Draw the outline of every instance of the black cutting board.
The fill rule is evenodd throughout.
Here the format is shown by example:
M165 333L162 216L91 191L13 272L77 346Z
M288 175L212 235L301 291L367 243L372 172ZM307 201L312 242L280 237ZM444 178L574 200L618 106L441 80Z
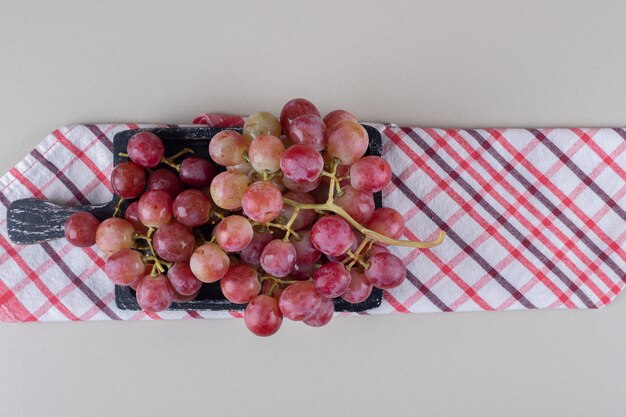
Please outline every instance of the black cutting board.
M9 206L7 217L7 229L9 237L14 243L23 245L36 244L53 239L64 238L64 225L67 218L76 211L89 211L102 220L111 216L118 201L117 196L106 204L70 207L34 198L23 199L15 201ZM166 155L172 155L186 147L194 150L194 155L210 159L208 152L208 144L214 135L224 129L220 128L190 127L177 127L173 128L137 129L119 132L114 138L113 161L115 165L128 159L119 155L126 152L127 144L131 136L142 130L153 132L163 140ZM218 283L203 284L199 295L195 300L185 303L173 303L169 310L220 310L231 311L244 309L245 305L232 303L223 297ZM378 307L382 303L383 291L375 288L369 298L362 303L354 304L348 303L341 299L335 299L335 311L359 312ZM128 310L140 310L135 297L135 292L130 287L115 286L117 308ZM382 147L380 132L369 126L364 126L368 133L370 141L367 155L381 155ZM376 208L382 207L382 193L375 193ZM215 165L220 171L224 168Z

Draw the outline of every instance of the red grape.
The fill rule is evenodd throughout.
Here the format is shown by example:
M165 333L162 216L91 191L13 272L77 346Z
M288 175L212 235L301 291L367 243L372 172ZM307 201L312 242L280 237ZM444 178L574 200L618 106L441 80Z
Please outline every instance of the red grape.
M350 303L356 304L365 301L371 294L373 287L371 283L367 279L364 274L352 269L350 272L351 278L350 283L348 287L345 292L341 296L341 298Z
M404 230L404 220L401 214L397 210L390 208L384 207L375 210L368 223L367 224L367 228L371 230L393 239L399 238L402 234Z
M170 306L173 301L173 289L170 282L165 275L160 274L155 277L148 275L144 276L138 283L136 293L137 302L142 309L147 312L157 312L165 310L170 307Z
M193 233L185 226L176 222L171 222L161 226L154 232L153 239L154 250L159 257L167 261L174 262L179 262L188 260L194 250L195 240Z
M287 190L286 189L286 188L282 182L282 176L273 176L272 178L268 180L270 182L276 186L279 190L281 193ZM262 180L262 175L253 170L248 173L248 177L251 183L257 182Z
M185 184L191 187L200 189L209 185L216 174L216 169L213 164L204 158L196 157L186 157L181 164L179 174L181 181Z
M372 216L375 210L375 202L372 194L366 193L356 190L350 186L345 186L342 191L344 192L342 196L335 198L335 204L342 208L356 221L361 224L366 224Z
M262 233L253 232L253 237L250 243L244 248L240 251L239 255L242 261L248 264L255 266L260 266L260 256L262 251L267 244L273 239L273 235L265 228Z
M306 228L312 224L317 217L317 213L312 209L301 209L298 214L291 227L293 230L298 231ZM284 197L300 203L315 204L316 200L311 194L291 191L284 194ZM292 205L284 204L280 214L285 219L280 223L286 224L292 216L294 209Z
M301 182L310 183L316 180L321 175L324 165L324 161L322 155L310 145L302 144L298 144L292 146L283 152L280 162L280 168L285 176L294 182L303 183Z
M269 295L277 299L277 301L285 288L272 279L267 279L262 282L261 289L261 293ZM270 292L271 289L271 294Z
M331 298L337 297L343 294L349 286L351 277L350 274L342 264L338 262L329 262L324 264L313 273L313 283L316 290L320 295Z
M370 256L379 253L390 253L390 252L386 247L378 245L379 244L373 244L371 248L369 254L370 252Z
M235 165L226 167L227 171L237 171L245 174L249 174L253 170L252 165L248 162L242 162L242 163Z
M173 293L173 301L179 303L186 303L191 301L197 298L197 297L200 292L200 290L199 290L194 293L190 295L183 295L174 290Z
M315 180L311 182L296 182L286 177L283 177L282 180L283 185L288 189L292 191L301 192L307 192L315 190L319 186L321 182L321 176Z
M261 252L260 261L262 267L267 273L276 277L285 277L292 271L295 265L297 255L296 250L292 244L279 239L275 239L268 243Z
M148 229L139 219L138 214L138 201L135 201L128 205L124 212L124 218L132 224L135 229L137 233L145 234Z
M363 192L372 193L381 191L386 186L390 183L392 174L390 164L383 159L377 156L367 156L355 162L350 168L350 184L356 189Z
M112 254L106 261L104 266L104 270L106 274L115 285L128 286L138 281L144 276L145 268L141 253L135 250L129 249L122 249Z
M269 181L276 186L278 190L282 193L283 193L288 190L287 189L283 183L282 181L282 177L277 176L273 176Z
M318 261L322 254L312 245L310 236L311 232L307 230L299 233L300 239L299 241L292 236L290 240L296 251L297 256L296 259L296 265L311 265Z
M234 166L244 162L243 153L247 151L248 147L248 141L239 133L232 130L225 130L215 134L209 143L209 153L213 161L223 166Z
M182 192L174 199L173 206L173 214L179 222L186 226L195 227L203 225L209 221L211 213L211 203L204 193L198 190L190 189Z
M355 116L348 112L344 110L335 110L330 112L322 119L325 124L327 129L331 128L336 124L340 122L347 121L357 122L358 121Z
M135 163L130 161L128 162L123 162L115 166L111 174L111 185L114 192L124 198L129 199L139 197L144 190L146 183L146 175L144 169Z
M328 199L329 189L329 185L326 183L322 182L317 188L309 192L314 197L316 202L322 204L326 203ZM324 177L322 178L326 178L328 177Z
M315 264L301 265L296 264L292 272L289 277L294 280L307 280L312 277L315 269Z
M312 283L305 281L290 284L280 295L279 304L280 309L284 316L291 320L297 321L301 321L306 319L312 315L320 305L322 297L317 293Z
M363 157L368 147L369 141L367 131L358 123L350 121L344 121L334 125L332 129L328 129L327 150L329 157L338 158L343 165L351 165Z
M217 206L226 210L239 210L242 206L242 197L248 186L249 182L246 174L236 171L228 171L218 174L211 183L210 190L211 197Z
M319 115L309 114L299 116L292 121L289 128L289 138L295 143L306 144L312 146L315 150L320 151L326 147L326 127Z
M313 103L303 98L297 98L289 101L283 107L280 114L280 123L285 134L288 134L290 125L293 119L297 118L298 116L310 114L320 116L320 113Z
M335 215L327 215L318 219L311 230L311 241L314 247L324 254L334 256L338 256L344 253L353 244L354 235L350 226L342 217Z
M331 261L343 262L344 260L348 258L347 252L337 256L326 255L326 258ZM349 249L351 251L354 253L358 247L360 242L357 238L357 233L359 233L360 232L356 232L351 245Z
M379 253L369 258L370 267L364 271L365 276L373 286L384 289L390 289L398 286L403 282L406 277L406 268L400 258L390 253Z
M146 168L152 168L159 164L164 155L164 147L163 143L159 137L153 133L144 131L135 134L130 138L127 147L127 152L130 159L139 165Z
M228 257L224 251L215 243L207 243L195 249L191 257L189 263L193 274L201 281L207 283L216 282L225 275L228 270L230 262Z
M261 111L249 115L245 120L243 128L243 135L248 141L252 141L262 135L280 136L281 130L280 122L278 120L274 115L268 112Z
M107 256L117 251L132 247L134 240L133 236L135 232L134 228L131 223L123 219L115 217L104 220L97 228L96 232L95 241L96 244Z
M176 262L167 272L167 276L174 290L180 295L185 296L189 296L197 294L202 284L202 282L195 277L187 261L183 261L181 262Z
M134 281L128 285L131 288L136 291L139 283L144 276L149 275L150 275L153 269L153 265L149 264L145 264L144 272L141 276L139 280Z
M284 148L286 149L295 144L295 143L291 141L292 140L285 135L281 135L279 138L283 144Z
M254 139L251 143L248 150L249 161L253 168L259 173L265 171L272 173L278 171L280 168L280 161L284 150L284 146L278 137L269 135L261 135Z
M315 310L313 314L303 321L306 324L313 327L321 327L329 323L333 317L334 311L334 304L333 300L328 298L322 297L319 307Z
M225 298L234 303L241 304L249 302L259 294L261 290L261 284L258 278L258 274L256 270L250 266L245 264L239 264L241 265L231 266L226 274L220 281L220 287Z
M255 297L247 306L244 313L244 321L248 329L254 334L258 336L270 336L276 333L282 324L283 315L279 308L278 302L275 298L262 294Z
M243 210L247 217L257 222L269 222L275 219L280 213L283 207L282 195L280 191L275 185L268 181L258 181L249 186L243 195L242 200L242 204Z
M152 227L159 227L169 222L172 217L172 209L173 201L171 196L166 191L158 190L151 190L144 193L140 198L138 202L138 216L140 220L144 225Z
M149 175L147 183L147 190L159 190L166 191L174 199L179 193L183 191L184 186L178 175L168 169L162 168L154 171Z
M253 227L247 218L239 215L233 215L226 217L215 227L213 232L216 238L217 243L227 252L238 252L248 246L252 240L254 235Z
M69 243L78 247L88 247L94 245L96 241L96 233L97 229L100 224L99 220L92 214L88 212L79 211L72 214L66 219L64 234Z
M236 256L233 254L227 254L229 259L229 264L231 267L237 265L241 264L240 259Z

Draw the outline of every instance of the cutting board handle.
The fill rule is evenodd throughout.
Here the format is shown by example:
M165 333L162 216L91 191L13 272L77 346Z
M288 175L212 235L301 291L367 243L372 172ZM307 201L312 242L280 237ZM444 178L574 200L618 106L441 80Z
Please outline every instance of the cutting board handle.
M7 230L10 240L15 243L23 245L36 244L64 237L65 222L70 215L78 211L86 211L91 213L102 220L111 216L118 201L117 197L109 203L98 205L68 206L54 203L44 200L33 198L15 200L8 208L7 219Z

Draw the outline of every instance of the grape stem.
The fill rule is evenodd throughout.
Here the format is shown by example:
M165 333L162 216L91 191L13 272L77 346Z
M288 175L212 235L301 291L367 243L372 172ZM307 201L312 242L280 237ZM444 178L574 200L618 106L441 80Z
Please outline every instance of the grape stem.
M125 199L124 197L120 197L119 201L118 202L115 207L112 217L116 217L120 214L121 210L121 206Z
M175 159L180 158L180 157L189 153L194 153L193 149L187 148L183 148L182 150L175 154L168 157L163 157L160 162L165 164L177 170L178 171L180 171L180 168L181 164L177 164L173 162Z
M151 275L154 276L159 275L155 272L164 273L165 269L163 265L170 266L171 264L162 260L157 256L152 243L152 235L156 229L153 227L149 227L146 235L135 234L135 239L140 239L145 240L148 244L149 249L152 255L148 257L149 260L154 262Z
M199 229L196 229L194 232L197 244L198 243L200 244L198 245L202 245L210 242L206 240L206 239L202 233Z
M292 229L292 226L297 217L300 210L299 208L295 207L293 212L289 220L286 224L285 226L286 234L284 238L283 239L284 242L288 242L290 234L294 234L295 238L299 238Z
M376 241L392 245L417 248L431 248L437 246L442 242L446 235L444 231L440 230L437 237L433 240L429 241L419 241L399 240L390 238L379 233L366 228L353 219L344 209L338 206L333 202L321 204L300 203L287 198L283 198L284 203L296 208L305 209L312 209L318 211L329 211L334 213L345 219L349 223L358 231L370 238Z
M339 192L341 192L341 189L337 180L336 173L337 167L339 164L338 158L334 158L330 166L330 172L326 171L322 171L322 176L326 176L330 178L329 192L326 204L334 204L334 200L335 188L337 191L339 196Z
M300 235L291 229L291 224L285 225L277 223L269 222L262 222L250 221L253 227L256 226L267 227L270 233L274 233L269 228L275 228L283 230L287 232L286 238L288 239L289 234L293 235L297 240L301 239ZM296 218L292 215L293 221ZM293 222L290 218L290 222L293 223ZM294 213L296 212L294 209Z
M225 217L225 215L219 211L215 209L211 209L210 213L210 217L213 218L211 221L212 224L216 224L219 221L223 220Z
M274 292L275 290L278 286L278 282L276 281L274 281L267 292L267 295L271 297L273 297Z
M369 266L362 258L360 255L368 243L372 242L373 240L366 236L354 252L349 250L345 253L349 256L342 262L347 264L345 269L350 270L357 262L362 266L367 269Z
M274 283L278 283L280 285L287 285L299 282L303 282L310 281L312 280L287 280L279 278L269 275L261 275L258 280L262 283L267 280L271 279L274 280Z
M168 262L161 259L157 259L157 257L153 256L147 256L143 258L145 259L144 260L148 262L156 263L157 260L163 265L167 266L170 269L173 264L170 262ZM165 271L160 271L163 272Z
M276 177L282 177L282 172L280 171L275 172L271 172L267 170L263 170L260 172L254 171L251 178L252 182L255 182L259 180L267 181L271 180Z
M399 240L390 238L367 228L359 223L353 218L341 207L334 203L335 190L340 197L343 192L339 184L339 180L336 175L336 171L340 161L336 157L330 164L330 171L324 171L322 175L329 177L330 182L327 202L322 204L302 203L287 198L283 198L283 203L294 207L294 214L296 209L311 209L317 212L332 212L338 215L344 219L358 231L365 235L366 240L376 241L391 245L418 248L431 248L440 245L445 237L445 232L441 229L436 238L430 241L419 241Z

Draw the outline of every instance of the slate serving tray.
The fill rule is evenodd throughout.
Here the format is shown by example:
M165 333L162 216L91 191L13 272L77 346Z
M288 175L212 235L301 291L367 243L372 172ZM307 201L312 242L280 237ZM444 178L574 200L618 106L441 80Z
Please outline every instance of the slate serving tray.
M7 229L9 237L14 243L23 245L36 244L53 239L64 238L64 225L67 218L76 211L89 211L102 220L111 216L119 199L115 195L113 200L105 204L72 207L34 198L23 199L15 201L9 207L7 217ZM153 132L163 140L166 155L172 155L186 147L194 150L195 155L209 159L208 144L213 136L224 128L189 127L171 128L141 129L122 131L115 135L113 156L114 166L128 159L119 155L126 152L127 144L131 136L141 130ZM173 303L169 310L243 310L245 305L232 303L223 297L218 283L203 284L197 299L186 303ZM378 307L382 303L383 291L375 287L369 298L362 303L352 304L340 299L334 299L336 311L360 312ZM135 297L135 292L130 287L115 286L116 307L126 310L140 310ZM380 133L370 126L364 126L368 133L370 141L367 155L381 155L382 145ZM382 192L374 195L376 208L382 207ZM210 227L204 233L210 236ZM216 165L219 171L224 168ZM125 208L128 202L121 207Z

